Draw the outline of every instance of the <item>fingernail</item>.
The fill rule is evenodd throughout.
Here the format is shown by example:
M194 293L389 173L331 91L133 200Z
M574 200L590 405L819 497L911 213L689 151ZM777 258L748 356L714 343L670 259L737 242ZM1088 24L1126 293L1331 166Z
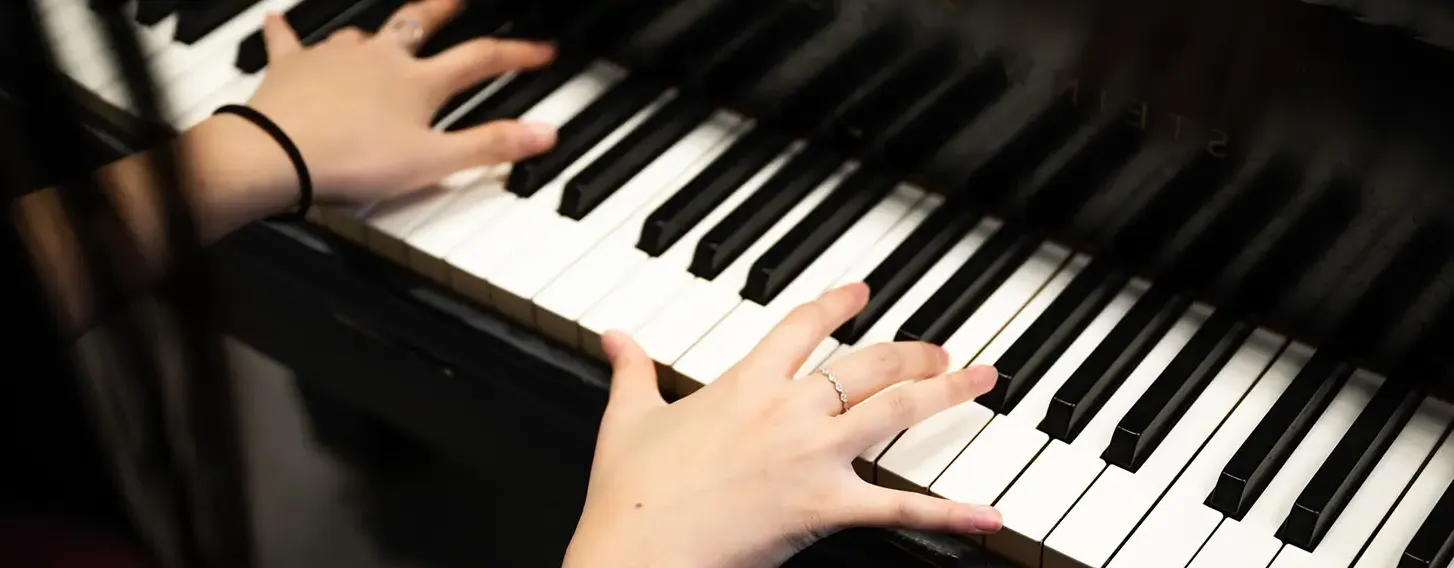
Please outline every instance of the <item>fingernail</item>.
M539 123L525 123L525 134L527 138L527 144L533 149L537 151L543 151L552 147L556 143L557 135L557 130L555 126L549 124Z
M620 334L614 331L609 331L602 336L602 350L609 360L614 361L622 346Z
M937 351L938 364L942 367L947 366L950 361L950 355L948 351L941 346L935 346L938 348Z
M968 524L972 531L983 533L992 533L997 532L1003 528L1003 522L1002 515L995 509L991 507L981 506L976 506L967 509L964 514L968 516Z

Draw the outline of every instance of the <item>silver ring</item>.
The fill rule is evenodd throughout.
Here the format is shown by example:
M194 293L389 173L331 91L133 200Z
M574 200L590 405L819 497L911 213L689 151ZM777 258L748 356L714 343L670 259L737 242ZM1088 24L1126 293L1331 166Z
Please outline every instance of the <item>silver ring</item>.
M815 372L821 374L831 383L838 395L842 413L848 412L848 396L843 386L834 373L825 367L819 366Z
M403 47L412 53L419 49L423 39L424 34L424 30L422 25L418 19L410 17L396 19L389 27L401 36L400 42Z

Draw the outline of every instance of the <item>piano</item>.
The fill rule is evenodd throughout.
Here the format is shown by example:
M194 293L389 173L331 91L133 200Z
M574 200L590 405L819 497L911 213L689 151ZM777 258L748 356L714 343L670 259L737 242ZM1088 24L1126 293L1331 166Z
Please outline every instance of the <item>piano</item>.
M560 145L551 153L513 165L460 172L420 195L357 209L319 209L305 227L281 228L380 264L567 353L600 359L599 335L611 327L632 332L659 364L665 393L682 398L711 383L793 307L836 285L865 279L874 291L869 307L820 346L804 371L874 343L917 339L945 346L955 367L991 363L1002 375L994 391L890 438L859 455L855 468L870 483L999 507L1006 525L999 535L952 540L1013 566L1137 568L1444 567L1454 555L1454 333L1449 147L1454 125L1454 9L1430 0L1135 1L643 0L523 12L503 1L477 0L424 47L425 56L476 35L551 37L562 47L553 66L484 83L450 101L436 118L437 129L456 130L505 117L560 125ZM184 131L224 103L244 102L268 71L258 29L264 11L282 11L309 43L347 26L376 30L403 0L223 0L198 9L167 1L134 1L126 9L164 94L161 127ZM84 0L43 0L41 17L68 78L103 107L134 117Z

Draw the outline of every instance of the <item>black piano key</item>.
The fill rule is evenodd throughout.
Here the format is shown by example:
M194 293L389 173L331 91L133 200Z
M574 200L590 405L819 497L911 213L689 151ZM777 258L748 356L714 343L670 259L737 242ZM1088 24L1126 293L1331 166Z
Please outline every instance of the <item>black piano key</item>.
M202 3L198 6L181 9L174 37L175 41L189 45L196 42L259 2L259 0L216 0L212 2Z
M642 54L643 68L660 75L674 77L691 76L701 72L701 66L711 59L714 53L738 41L747 41L754 22L764 17L764 0L753 0L749 2L718 2L705 11L691 14L671 12L659 22L653 22L650 29L645 32L653 37L647 42L655 45L651 52Z
M345 0L304 0L285 13L284 17L305 45L313 43L314 36L332 21L338 18L350 9L361 9L377 0L365 0L361 2L351 3ZM244 73L251 74L263 69L269 63L262 31L259 29L244 39L239 48L238 55L234 62L235 66Z
M498 35L503 31L502 27L509 19L509 14L499 2L490 2L482 0L471 0L457 15L433 34L422 44L417 52L418 58L428 58L442 53L451 48L477 38Z
M145 26L151 26L176 13L185 4L187 0L139 0L135 17L137 22Z
M1224 185L1233 170L1226 159L1216 157L1207 152L1198 152L1199 157L1186 167L1182 168L1156 192L1153 196L1113 238L1111 248L1126 258L1139 259L1152 253L1186 223L1210 201Z
M1454 555L1454 483L1451 483L1442 495L1407 546L1400 560L1398 568L1444 568L1449 566Z
M1159 280L1169 279L1200 287L1215 277L1289 202L1296 188L1295 175L1287 162L1277 161L1260 173L1254 181L1240 191L1228 206L1217 214L1210 225L1183 250L1178 252L1176 262Z
M809 132L818 130L831 115L831 111L846 95L864 86L873 74L890 67L900 55L907 37L906 26L883 25L866 37L856 42L831 62L818 70L802 87L790 95L779 105L764 114L789 129L799 129Z
M1033 189L1034 193L1027 203L1025 215L1030 219L1052 226L1059 226L1070 220L1094 194L1126 166L1141 148L1145 140L1144 131L1122 122L1113 122L1102 126L1100 131L1067 161L1059 166L1040 187Z
M1098 258L1077 275L1036 320L993 365L999 373L999 379L991 391L977 400L988 408L1002 414L1010 412L1024 396L1106 306L1110 304L1129 280L1129 275L1114 268L1111 262L1102 258Z
M1079 110L1072 96L1066 94L1054 98L1031 116L1024 127L1014 133L1010 140L998 147L989 158L975 168L965 186L975 193L983 196L981 201L995 204L1025 180L1053 153L1065 145L1070 138L1082 127L1087 116Z
M896 333L896 341L919 341L943 345L1024 262L1031 257L1043 240L1017 227L1004 226L982 244L971 256L903 325Z
M690 268L691 274L711 281L724 271L797 204L842 166L843 160L832 152L810 146L792 159L780 169L758 190L705 235L698 244Z
M462 115L445 130L459 131L497 120L518 117L589 67L590 58L573 56L561 60L545 68L522 74Z
M976 203L992 202L1005 188L1021 179L1075 131L1080 122L1074 106L1068 98L1060 98L1037 114L987 161L978 169L967 184L944 203L922 224L879 266L865 279L872 293L866 307L836 331L834 337L846 346L857 343L888 309L949 250L982 219L983 213L975 208Z
M567 183L559 210L561 215L577 220L582 219L660 156L710 117L714 110L709 103L693 97L681 96L666 105L610 149L605 152Z
M651 68L672 76L685 70L681 65L684 59L698 56L713 46L722 42L734 32L745 28L750 18L761 11L768 0L739 0L735 2L723 2L716 0L669 0L669 4L654 11L653 17L643 23L639 30L620 45L620 59L639 63L633 69ZM635 2L599 2L604 5L635 6Z
M661 256L726 200L740 187L757 175L790 145L791 138L767 126L759 125L736 142L683 188L650 214L644 225L637 247L651 256Z
M1179 319L1191 302L1188 297L1176 294L1170 287L1157 285L1142 296L1053 396L1044 418L1037 428L1051 437L1068 443L1072 441L1104 404L1118 389Z
M1323 193L1310 207L1303 210L1298 218L1244 280L1242 292L1238 295L1242 298L1242 309L1259 312L1271 309L1300 281L1345 232L1359 211L1352 194L1339 186Z
M1233 519L1241 520L1298 444L1305 436L1351 375L1353 368L1328 350L1319 350L1304 367L1222 470L1206 504Z
M902 115L880 135L884 141L880 152L887 161L902 167L913 168L928 160L957 132L967 126L1009 87L1009 79L1000 58L991 57L958 76L957 80L947 84Z
M745 299L764 305L768 304L830 246L892 191L898 185L898 178L893 172L865 166L855 172L834 189L831 194L762 256L752 267L741 295Z
M1135 473L1146 461L1206 387L1223 369L1255 329L1253 324L1239 320L1232 311L1218 310L1206 321L1120 421L1102 457L1109 463Z
M779 2L761 19L731 42L713 54L699 67L700 71L684 80L684 86L720 97L730 98L753 87L776 66L831 22L833 12L808 3L790 2Z
M896 117L926 93L934 89L953 69L957 60L956 51L948 45L940 45L918 56L900 69L879 88L856 100L851 107L842 111L835 122L842 142L852 145L862 145L873 136L884 131Z
M883 315L893 305L966 234L983 219L984 214L972 206L974 202L970 189L966 187L947 200L903 241L865 280L870 290L870 298L866 307L835 331L834 336L842 345L855 345Z
M342 19L336 20L317 32L310 40L315 42L324 40L335 31L351 27L356 28L366 33L377 33L389 19L411 0L382 0L367 4L363 8L350 10Z
M513 167L506 186L508 191L527 198L550 182L666 91L666 84L652 77L634 75L612 87L559 129L558 143L550 152L522 161Z
M1423 399L1423 395L1409 388L1404 381L1389 380L1380 388L1323 463L1297 498L1292 509L1275 536L1288 544L1312 551L1319 543L1361 485L1414 414Z
M1448 239L1441 223L1430 223L1420 228L1407 242L1400 246L1398 254L1383 268L1353 310L1340 322L1336 340L1342 345L1373 345L1380 341L1380 337L1401 318L1406 316L1407 303L1417 301L1423 289L1438 278L1439 273L1444 269L1449 258Z

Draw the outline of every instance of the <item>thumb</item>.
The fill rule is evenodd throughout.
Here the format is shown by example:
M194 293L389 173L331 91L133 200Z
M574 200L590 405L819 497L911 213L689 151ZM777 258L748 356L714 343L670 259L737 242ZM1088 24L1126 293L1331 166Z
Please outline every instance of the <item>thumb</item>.
M645 351L628 335L619 331L609 331L602 337L602 347L612 367L612 375L609 405L613 407L627 406L634 408L665 405L659 389L655 363Z
M490 166L518 162L550 150L556 144L557 134L554 125L539 123L530 123L514 120L497 120L463 130L445 134L449 138L448 153L452 170L460 170L483 166Z
M1000 513L992 507L958 502L930 495L895 490L866 485L870 493L866 498L852 500L854 510L848 512L847 522L854 525L900 528L919 531L966 534L987 534L997 532L1002 528L1003 521Z

